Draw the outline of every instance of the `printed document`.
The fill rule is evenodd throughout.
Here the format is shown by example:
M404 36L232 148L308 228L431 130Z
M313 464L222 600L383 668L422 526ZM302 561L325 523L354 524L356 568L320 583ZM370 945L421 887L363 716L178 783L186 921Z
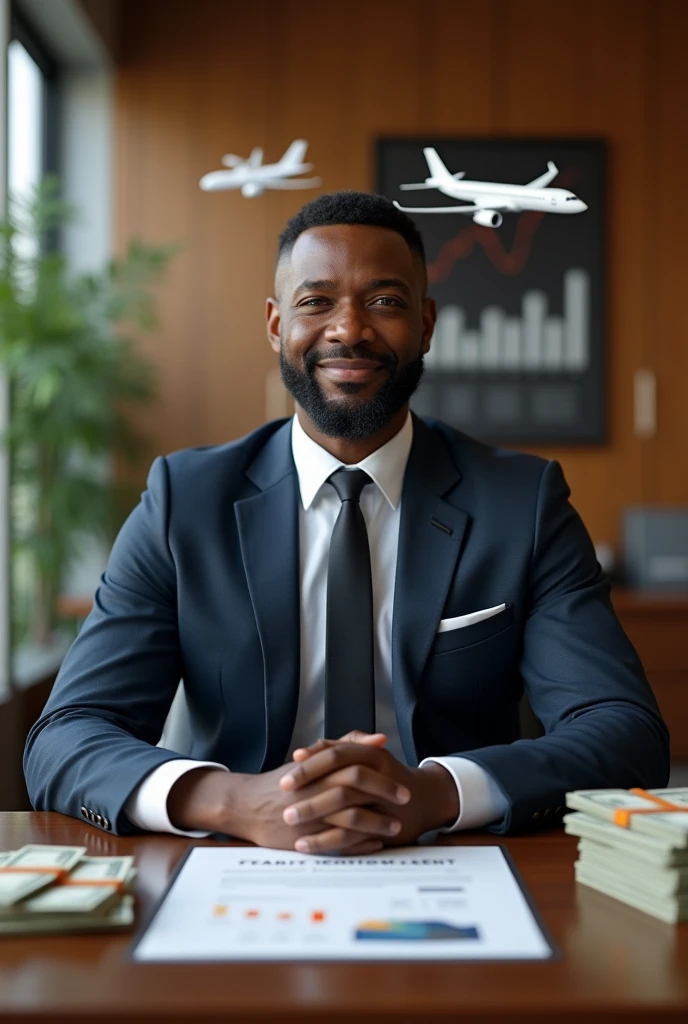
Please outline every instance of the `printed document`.
M415 846L359 857L302 855L295 852L251 847L193 847L132 954L136 961L241 961L546 959L554 955L500 846Z

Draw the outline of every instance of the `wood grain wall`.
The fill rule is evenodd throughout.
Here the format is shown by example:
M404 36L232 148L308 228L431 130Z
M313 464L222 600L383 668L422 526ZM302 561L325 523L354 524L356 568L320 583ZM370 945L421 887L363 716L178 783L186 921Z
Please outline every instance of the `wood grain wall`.
M552 5L551 0L284 0L123 0L116 106L117 198L116 231L120 246L134 233L154 242L179 239L185 245L160 293L161 327L143 346L160 370L160 399L141 421L152 439L152 454L192 445L219 443L247 432L265 420L269 376L277 365L264 337L264 299L270 293L277 236L287 218L313 193L271 194L249 201L234 193L202 194L196 182L228 150L243 154L260 143L276 159L294 137L305 137L327 189L374 187L373 144L376 135L421 133L517 136L599 136L609 142L608 213L608 360L609 438L605 446L538 449L562 461L576 503L596 541L618 541L621 508L633 503L688 503L688 340L686 331L688 210L685 191L688 157L685 115L688 98L688 4L682 0L577 0L576 4ZM639 440L633 433L633 373L642 366L657 372L660 428L654 440Z

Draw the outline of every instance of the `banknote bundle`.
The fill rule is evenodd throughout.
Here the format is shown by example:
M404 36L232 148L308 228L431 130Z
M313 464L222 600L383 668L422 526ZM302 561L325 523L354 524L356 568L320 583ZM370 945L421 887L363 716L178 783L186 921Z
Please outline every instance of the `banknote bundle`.
M85 847L54 846L37 844L0 854L0 935L63 933L124 929L132 925L134 920L134 898L130 890L136 874L132 856L87 856Z
M648 790L592 790L571 792L566 795L567 807L574 811L563 818L565 830L579 838L575 875L577 881L669 923L688 920L688 786Z

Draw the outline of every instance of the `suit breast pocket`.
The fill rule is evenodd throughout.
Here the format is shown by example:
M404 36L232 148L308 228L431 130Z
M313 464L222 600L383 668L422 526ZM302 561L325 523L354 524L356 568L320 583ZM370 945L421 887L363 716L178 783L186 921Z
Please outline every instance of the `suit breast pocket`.
M514 612L513 605L508 604L505 609L497 614L471 625L436 634L429 656L448 654L489 640L511 628L514 620Z
M418 690L414 729L418 749L425 753L440 751L444 753L473 748L493 743L510 742L517 738L517 714L520 684L519 670L520 632L515 625L514 606L508 605L502 612L474 624L437 634L429 655Z

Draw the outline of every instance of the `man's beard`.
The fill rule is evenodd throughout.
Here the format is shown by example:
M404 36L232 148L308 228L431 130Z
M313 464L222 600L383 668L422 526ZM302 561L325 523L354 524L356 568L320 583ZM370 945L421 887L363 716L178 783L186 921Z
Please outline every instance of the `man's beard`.
M303 369L294 366L286 359L283 342L280 348L280 370L283 384L321 433L330 437L351 441L360 441L379 433L408 401L419 385L423 372L423 354L400 369L398 358L393 354L375 354L375 362L383 364L388 376L374 395L368 399L353 399L348 402L328 399L315 378L316 363L323 359L371 359L366 346L330 348L325 352L309 351L303 359ZM366 385L354 382L342 382L336 385L340 394L357 395Z

